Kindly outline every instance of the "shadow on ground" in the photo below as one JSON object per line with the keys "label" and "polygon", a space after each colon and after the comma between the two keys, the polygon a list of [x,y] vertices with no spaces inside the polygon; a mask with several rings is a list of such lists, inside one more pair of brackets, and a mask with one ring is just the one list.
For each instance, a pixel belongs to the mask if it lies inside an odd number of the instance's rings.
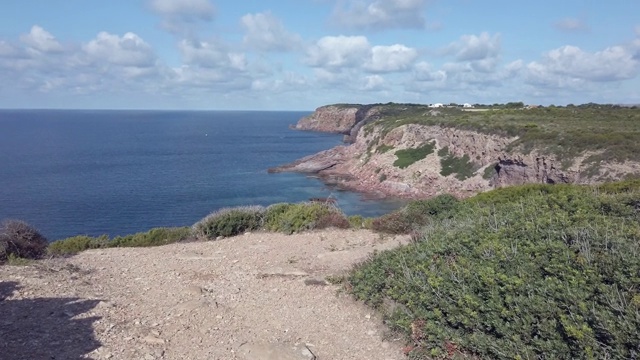
{"label": "shadow on ground", "polygon": [[92,324],[101,317],[87,317],[81,318],[83,314],[94,308],[101,300],[86,300],[78,298],[61,298],[9,299],[14,292],[20,289],[19,283],[13,282],[0,281],[0,358],[9,360],[28,359],[75,359],[86,358],[87,354],[101,346],[100,342],[95,338]]}

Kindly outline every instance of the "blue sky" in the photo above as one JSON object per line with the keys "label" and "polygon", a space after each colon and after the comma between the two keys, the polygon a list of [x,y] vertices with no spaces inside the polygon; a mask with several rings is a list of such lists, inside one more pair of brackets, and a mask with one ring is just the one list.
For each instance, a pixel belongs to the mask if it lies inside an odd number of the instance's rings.
{"label": "blue sky", "polygon": [[564,0],[560,1],[468,0],[63,0],[2,0],[0,7],[0,108],[188,109],[309,110],[330,103],[410,102],[415,103],[501,103],[519,100],[529,104],[640,103],[640,2],[636,0]]}

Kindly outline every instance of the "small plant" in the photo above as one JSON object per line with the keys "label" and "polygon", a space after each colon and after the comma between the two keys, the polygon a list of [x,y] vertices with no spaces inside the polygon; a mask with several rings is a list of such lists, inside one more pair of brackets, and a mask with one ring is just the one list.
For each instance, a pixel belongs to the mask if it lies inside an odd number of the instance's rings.
{"label": "small plant", "polygon": [[19,258],[33,259],[37,259],[41,257],[45,254],[48,243],[47,239],[42,235],[33,227],[25,222],[17,220],[5,220],[0,226],[0,262],[4,262],[11,256]]}
{"label": "small plant", "polygon": [[268,207],[265,212],[265,228],[268,230],[292,234],[297,232],[328,227],[335,227],[344,228],[349,227],[349,222],[341,211],[334,205],[326,203],[308,202],[309,203],[287,204],[275,204]]}
{"label": "small plant", "polygon": [[219,210],[209,215],[196,223],[192,227],[192,234],[198,238],[215,239],[220,236],[225,237],[233,236],[241,234],[247,231],[256,230],[263,226],[265,211],[264,207],[260,206],[242,206],[244,207],[224,208]]}
{"label": "small plant", "polygon": [[406,206],[399,210],[390,214],[386,214],[373,220],[371,227],[375,231],[394,234],[409,234],[426,224],[431,219],[437,219],[450,217],[457,209],[459,202],[455,197],[449,194],[443,194],[427,200],[417,200],[409,202]]}
{"label": "small plant", "polygon": [[98,237],[92,237],[84,235],[79,235],[50,243],[47,248],[47,254],[56,256],[65,255],[71,255],[85,250],[101,248],[107,247],[109,239],[107,235],[105,235]]}
{"label": "small plant", "polygon": [[[145,247],[165,245],[186,240],[191,237],[191,229],[188,227],[182,227],[166,228],[162,227],[152,229],[146,232],[142,232],[130,235],[116,237],[110,241],[106,243],[106,247]],[[101,244],[100,237],[94,243]]]}

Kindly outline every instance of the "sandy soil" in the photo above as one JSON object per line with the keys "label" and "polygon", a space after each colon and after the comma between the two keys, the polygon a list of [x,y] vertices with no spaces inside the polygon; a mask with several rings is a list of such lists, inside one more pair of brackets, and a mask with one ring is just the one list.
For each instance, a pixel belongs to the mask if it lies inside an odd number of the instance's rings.
{"label": "sandy soil", "polygon": [[402,359],[402,342],[389,336],[379,317],[368,308],[340,291],[341,286],[328,284],[325,278],[343,274],[355,264],[365,259],[374,249],[383,250],[408,242],[408,237],[385,237],[368,231],[327,230],[290,236],[268,233],[253,233],[217,241],[184,243],[152,248],[125,248],[87,251],[69,258],[44,260],[28,266],[0,266],[0,359],[224,359],[273,360]]}

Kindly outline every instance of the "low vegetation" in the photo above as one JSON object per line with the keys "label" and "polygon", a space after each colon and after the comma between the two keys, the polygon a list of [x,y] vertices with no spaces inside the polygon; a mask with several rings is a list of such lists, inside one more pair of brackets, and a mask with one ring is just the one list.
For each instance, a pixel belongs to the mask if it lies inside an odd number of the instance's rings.
{"label": "low vegetation", "polygon": [[112,239],[105,235],[97,237],[93,237],[82,235],[72,237],[52,242],[48,245],[47,250],[48,255],[54,256],[67,255],[72,255],[82,251],[92,249],[122,247],[142,247],[157,246],[189,240],[192,236],[190,227],[161,227],[159,228],[154,228],[148,231],[124,236],[118,236]]}
{"label": "low vegetation", "polygon": [[413,241],[408,245],[379,253],[357,266],[344,278],[336,279],[358,299],[380,310],[393,330],[404,335],[409,345],[406,349],[410,359],[480,358],[495,359],[628,359],[640,356],[640,201],[640,180],[600,185],[596,187],[569,185],[529,185],[493,190],[462,201],[448,194],[411,202],[402,209],[375,219],[345,215],[331,203],[276,204],[265,208],[256,206],[222,209],[206,217],[191,227],[153,229],[147,232],[117,238],[78,236],[46,244],[46,239],[28,224],[17,221],[5,221],[0,228],[0,254],[2,261],[19,263],[24,258],[36,259],[46,255],[69,255],[88,249],[131,246],[152,246],[193,239],[214,239],[254,230],[291,233],[327,227],[369,228],[386,233],[411,233]]}
{"label": "low vegetation", "polygon": [[397,160],[392,164],[396,167],[403,169],[408,167],[414,163],[425,158],[428,155],[434,153],[435,143],[433,142],[429,142],[418,148],[413,148],[398,150],[395,153]]}
{"label": "low vegetation", "polygon": [[417,359],[468,357],[493,359],[568,358],[574,359],[635,358],[640,354],[640,220],[638,210],[640,203],[640,181],[606,185],[601,187],[534,185],[496,190],[462,201],[446,200],[426,217],[430,207],[415,211],[426,215],[413,244],[379,254],[354,269],[347,280],[355,297],[386,312],[388,325],[405,334],[410,344],[409,357]]}
{"label": "low vegetation", "polygon": [[[106,235],[95,237],[80,235],[48,243],[45,239],[43,244],[36,235],[31,235],[29,246],[15,240],[8,242],[4,232],[0,233],[0,260],[5,263],[8,259],[35,258],[45,255],[54,256],[72,255],[85,250],[118,247],[142,247],[157,246],[198,239],[210,240],[242,234],[248,231],[263,230],[279,232],[290,234],[304,231],[331,227],[340,228],[362,228],[370,226],[370,220],[359,216],[348,218],[335,205],[328,203],[306,202],[295,204],[285,203],[272,205],[266,208],[259,206],[245,206],[221,209],[207,216],[190,227],[167,227],[155,228],[148,231],[124,236],[118,236],[111,239]],[[16,224],[27,227],[32,231],[36,231],[27,224],[21,222],[11,221],[7,223],[11,229]],[[37,255],[31,250],[33,243],[41,247]],[[16,242],[22,244],[19,251],[14,250]]]}
{"label": "low vegetation", "polygon": [[196,237],[210,239],[215,239],[218,237],[227,237],[258,229],[263,225],[263,219],[265,212],[265,208],[261,206],[243,206],[245,207],[225,208],[221,209],[207,216],[192,226],[193,233]]}
{"label": "low vegetation", "polygon": [[440,156],[441,168],[440,174],[443,176],[447,176],[453,174],[457,179],[462,181],[473,176],[475,171],[476,167],[470,160],[468,155],[465,154],[463,157],[458,157],[450,153],[447,146],[438,151],[438,155]]}
{"label": "low vegetation", "polygon": [[46,252],[48,241],[44,236],[39,233],[37,229],[22,221],[14,220],[5,220],[0,226],[0,264],[12,259],[14,260],[19,258],[26,259],[37,259],[42,257]]}
{"label": "low vegetation", "polygon": [[381,137],[393,129],[406,124],[416,124],[447,127],[518,138],[511,145],[510,150],[518,150],[527,153],[534,149],[564,158],[573,158],[587,151],[593,152],[593,156],[586,161],[593,163],[604,161],[623,161],[637,158],[640,148],[640,109],[608,105],[588,104],[577,106],[558,107],[552,106],[524,109],[521,103],[497,104],[485,107],[487,111],[470,112],[458,107],[452,107],[433,109],[425,105],[388,103],[390,104],[378,104],[380,119],[367,124],[363,129],[366,133],[372,131],[373,127],[382,127]]}
{"label": "low vegetation", "polygon": [[449,194],[443,194],[430,199],[411,201],[408,205],[397,211],[376,218],[371,221],[371,229],[378,232],[394,234],[409,234],[419,229],[433,219],[448,218],[455,210],[459,205],[459,201],[453,196]]}
{"label": "low vegetation", "polygon": [[349,228],[349,221],[346,217],[336,206],[326,203],[310,202],[312,203],[300,203],[296,204],[284,203],[272,205],[267,208],[265,216],[265,229],[276,232],[280,232],[288,234],[310,230],[330,227]]}

